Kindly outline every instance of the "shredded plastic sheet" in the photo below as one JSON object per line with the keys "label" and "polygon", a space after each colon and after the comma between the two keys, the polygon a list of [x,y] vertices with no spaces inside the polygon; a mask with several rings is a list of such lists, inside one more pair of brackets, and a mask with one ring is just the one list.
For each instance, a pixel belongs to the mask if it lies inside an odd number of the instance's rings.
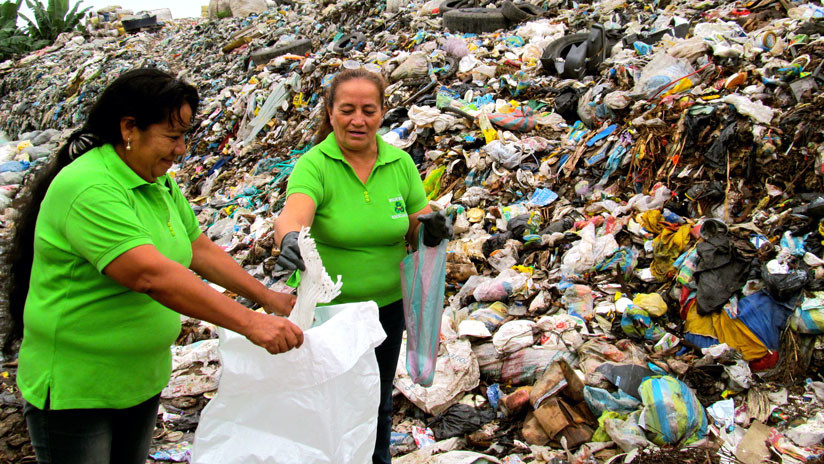
{"label": "shredded plastic sheet", "polygon": [[309,234],[309,228],[303,227],[300,232],[298,238],[298,245],[306,268],[301,274],[300,284],[297,291],[297,299],[294,307],[288,319],[304,331],[310,328],[314,319],[315,309],[318,303],[329,303],[340,294],[342,284],[340,274],[337,279],[334,283],[327,273],[323,265],[314,241]]}

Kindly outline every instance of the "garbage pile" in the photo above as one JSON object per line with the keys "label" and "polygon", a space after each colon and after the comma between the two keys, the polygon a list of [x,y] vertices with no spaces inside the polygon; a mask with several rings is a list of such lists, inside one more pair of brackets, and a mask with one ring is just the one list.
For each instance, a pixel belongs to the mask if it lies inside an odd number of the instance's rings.
{"label": "garbage pile", "polygon": [[[823,93],[824,9],[819,3],[762,0],[746,3],[703,1],[488,2],[483,9],[468,1],[345,1],[318,3],[298,0],[241,19],[167,21],[161,29],[113,38],[65,37],[46,50],[0,66],[0,129],[8,135],[0,147],[0,230],[6,237],[14,224],[15,202],[29,177],[84,115],[97,93],[120,72],[135,66],[155,65],[195,83],[203,100],[186,158],[172,169],[207,235],[268,286],[283,290],[285,276],[274,274],[273,218],[283,205],[286,182],[296,160],[310,148],[326,85],[340,68],[366,67],[387,77],[388,110],[380,131],[384,140],[407,151],[419,167],[430,201],[453,214],[455,238],[448,246],[446,306],[441,326],[441,348],[433,388],[412,383],[402,356],[398,368],[393,452],[397,462],[603,462],[625,453],[634,462],[669,462],[682,448],[701,447],[700,456],[716,462],[810,461],[824,455],[824,376],[824,185]],[[213,326],[188,319],[174,352],[175,372],[164,396],[152,459],[185,461],[199,412],[216,388],[220,369]],[[5,383],[0,417],[16,414],[13,383]],[[22,442],[9,441],[8,453],[21,453]],[[3,369],[13,376],[13,361]]]}
{"label": "garbage pile", "polygon": [[96,37],[117,37],[143,30],[156,30],[162,27],[164,22],[172,20],[172,13],[168,8],[139,12],[136,16],[133,10],[122,9],[115,6],[109,6],[89,14],[85,26],[89,34]]}

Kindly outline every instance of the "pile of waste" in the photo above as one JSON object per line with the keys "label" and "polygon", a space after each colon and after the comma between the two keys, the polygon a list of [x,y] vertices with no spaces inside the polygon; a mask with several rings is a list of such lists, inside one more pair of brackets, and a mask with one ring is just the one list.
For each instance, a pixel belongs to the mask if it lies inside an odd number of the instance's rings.
{"label": "pile of waste", "polygon": [[[339,69],[365,67],[387,78],[387,113],[379,132],[386,142],[406,150],[417,164],[431,203],[453,215],[455,238],[448,244],[445,309],[435,384],[427,389],[411,382],[402,354],[398,367],[392,449],[396,462],[466,463],[623,462],[814,462],[824,454],[824,221],[824,92],[824,8],[817,2],[778,0],[739,2],[667,0],[651,3],[628,0],[511,2],[352,0],[323,3],[295,0],[241,18],[164,20],[158,27],[118,36],[62,35],[54,45],[0,67],[0,236],[10,237],[28,181],[83,118],[98,93],[122,71],[138,66],[157,66],[196,85],[202,100],[185,158],[171,170],[195,210],[204,232],[268,287],[286,291],[285,276],[274,272],[273,219],[284,205],[286,181],[297,159],[308,150],[323,107],[322,93]],[[220,372],[215,327],[188,318],[173,353],[174,374],[164,393],[151,457],[157,461],[187,461],[200,412],[215,392]],[[33,455],[22,422],[13,357],[6,360],[0,376],[0,456],[12,463]]]}

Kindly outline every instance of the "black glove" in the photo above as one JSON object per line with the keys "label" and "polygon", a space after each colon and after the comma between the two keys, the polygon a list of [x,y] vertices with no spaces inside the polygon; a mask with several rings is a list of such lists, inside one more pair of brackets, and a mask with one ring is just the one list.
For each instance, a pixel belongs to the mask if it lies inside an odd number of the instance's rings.
{"label": "black glove", "polygon": [[293,231],[288,233],[283,237],[280,248],[280,255],[276,263],[275,272],[286,270],[292,271],[296,269],[305,270],[305,266],[298,244],[299,231]]}
{"label": "black glove", "polygon": [[418,220],[422,223],[423,229],[423,242],[425,246],[430,247],[438,246],[443,239],[451,239],[453,235],[452,219],[444,211],[432,212],[418,216]]}

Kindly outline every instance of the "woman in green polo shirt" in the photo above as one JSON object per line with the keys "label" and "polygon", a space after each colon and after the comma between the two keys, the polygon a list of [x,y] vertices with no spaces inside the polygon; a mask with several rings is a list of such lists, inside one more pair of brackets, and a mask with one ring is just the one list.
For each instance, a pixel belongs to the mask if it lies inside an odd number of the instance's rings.
{"label": "woman in green polo shirt", "polygon": [[242,334],[271,353],[284,352],[303,343],[302,332],[285,318],[251,311],[208,286],[192,272],[262,305],[269,313],[289,314],[295,299],[290,295],[269,291],[201,232],[191,207],[166,171],[186,150],[184,139],[200,100],[194,87],[156,69],[138,69],[124,73],[103,91],[82,129],[74,133],[53,162],[33,184],[32,201],[18,224],[15,262],[11,274],[14,280],[10,301],[12,313],[23,318],[23,338],[19,353],[18,385],[27,403],[24,412],[39,463],[145,463],[157,415],[160,391],[167,385],[171,370],[170,348],[180,331],[180,314],[202,319]]}
{"label": "woman in green polo shirt", "polygon": [[389,442],[392,424],[392,388],[404,327],[399,265],[406,253],[406,243],[417,245],[417,231],[420,223],[424,223],[424,245],[434,246],[452,235],[451,224],[443,214],[433,213],[428,205],[421,178],[409,154],[384,142],[376,133],[384,115],[384,82],[380,75],[362,69],[341,71],[332,81],[326,96],[324,118],[315,139],[315,146],[298,160],[289,178],[286,203],[276,222],[276,237],[281,249],[278,265],[286,269],[304,268],[296,240],[302,226],[309,226],[326,270],[332,276],[341,275],[343,284],[341,294],[334,303],[374,300],[380,308],[379,318],[388,338],[376,349],[381,382],[377,437],[373,463],[390,463]]}

